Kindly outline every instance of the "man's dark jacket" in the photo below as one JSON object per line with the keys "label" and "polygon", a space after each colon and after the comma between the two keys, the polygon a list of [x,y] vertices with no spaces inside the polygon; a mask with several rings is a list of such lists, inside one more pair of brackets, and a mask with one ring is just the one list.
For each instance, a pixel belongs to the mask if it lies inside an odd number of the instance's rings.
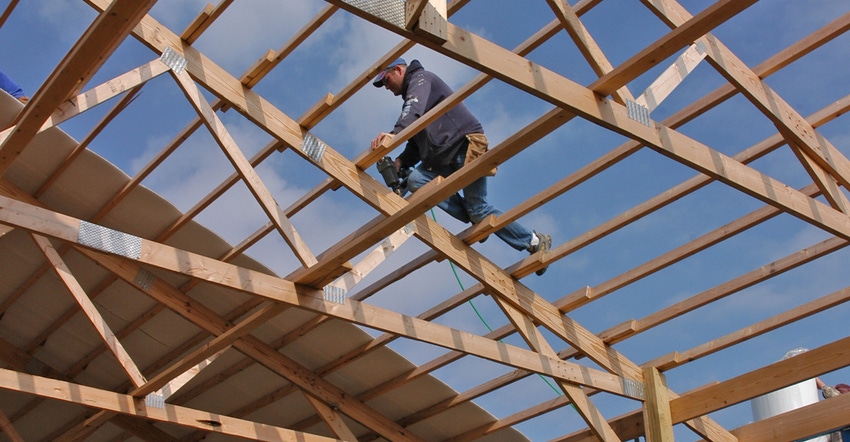
{"label": "man's dark jacket", "polygon": [[[424,167],[437,171],[445,171],[461,148],[466,146],[466,135],[473,133],[484,133],[480,123],[461,102],[411,138],[399,158],[403,167],[414,167],[420,160]],[[424,69],[418,60],[413,60],[408,66],[403,80],[401,94],[404,99],[402,112],[391,133],[398,133],[447,97],[453,92],[450,87],[435,74]]]}

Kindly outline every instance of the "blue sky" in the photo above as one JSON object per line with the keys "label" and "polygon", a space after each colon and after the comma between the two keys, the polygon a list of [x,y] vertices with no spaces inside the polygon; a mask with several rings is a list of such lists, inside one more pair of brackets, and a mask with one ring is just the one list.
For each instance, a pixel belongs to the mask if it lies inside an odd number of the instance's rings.
{"label": "blue sky", "polygon": [[[599,284],[761,207],[762,203],[721,183],[714,183],[554,263],[544,277],[527,276],[522,282],[552,302],[582,287]],[[826,239],[829,235],[787,215],[782,215],[573,312],[570,316],[597,333],[632,318],[639,318]],[[617,349],[637,363],[700,344],[847,286],[847,251],[839,251],[616,345]],[[339,11],[254,89],[294,119],[328,93],[336,93],[401,40],[398,36]],[[551,234],[558,245],[695,175],[694,171],[646,148],[520,220],[528,227]],[[48,2],[21,2],[0,32],[1,68],[31,93],[36,91],[96,15],[83,1],[55,0]],[[515,157],[490,182],[491,201],[508,210],[627,140],[621,136],[577,118]],[[195,45],[211,59],[237,77],[268,49],[277,49],[325,5],[322,1],[238,0]],[[196,116],[170,77],[165,75],[151,81],[131,105],[90,147],[132,176]],[[668,383],[677,393],[730,378],[778,360],[792,347],[814,348],[847,335],[848,306],[842,306],[668,373]],[[716,30],[715,35],[751,67],[850,10],[846,1],[760,1]],[[850,36],[844,35],[765,80],[804,117],[850,92],[844,60],[850,55]],[[189,209],[234,170],[204,130],[193,135],[144,183],[183,210]],[[311,132],[351,159],[363,151],[378,132],[391,129],[402,103],[388,92],[366,86]],[[637,0],[604,0],[581,19],[614,65],[621,63],[669,30]],[[450,19],[455,24],[510,49],[555,18],[545,1],[475,0]],[[731,156],[776,132],[771,123],[740,95],[681,128],[680,132]],[[492,81],[465,102],[481,121],[493,146],[549,110],[551,105],[498,81]],[[317,255],[377,214],[344,190],[325,196],[291,220]],[[445,262],[433,264],[368,301],[415,315],[460,290],[450,267]],[[244,186],[238,186],[201,214],[197,220],[234,244],[265,223],[265,217]],[[257,169],[282,208],[316,185],[325,175],[290,152],[274,154]],[[579,83],[590,84],[596,78],[564,31],[527,57]],[[704,61],[651,116],[658,122],[726,81]],[[477,401],[501,418],[558,394],[535,376],[507,390],[516,398],[484,397]],[[461,87],[478,73],[474,69],[418,46],[404,56],[440,74],[452,87]],[[145,47],[129,39],[94,77],[88,88],[158,57]],[[812,181],[785,146],[752,166],[796,188]],[[150,14],[179,34],[208,0],[160,0]],[[562,409],[518,427],[534,440],[545,440],[582,425],[571,410]],[[505,368],[470,358],[467,370],[442,370],[436,374],[460,391],[482,383]],[[233,111],[219,114],[248,157],[268,143],[271,138]],[[283,276],[298,264],[281,240],[269,236],[248,252]],[[437,322],[484,334],[487,328],[470,306],[464,306]],[[850,155],[850,126],[842,116],[818,130],[846,155]],[[504,267],[524,257],[496,239],[473,246]],[[108,103],[60,126],[80,140],[112,105]],[[412,239],[364,284],[427,250]],[[444,351],[421,344],[399,341],[393,348],[420,364]],[[711,415],[729,429],[752,420],[747,403]],[[489,298],[479,297],[474,305],[493,329],[507,321]],[[638,96],[672,60],[666,60],[627,86]],[[604,414],[609,418],[637,407],[632,401],[599,399]],[[824,375],[828,383],[850,382],[850,369]],[[714,2],[691,0],[681,2],[694,15]],[[436,218],[454,232],[465,228],[437,210]],[[676,427],[683,441],[696,438],[693,434]],[[461,274],[460,282],[469,287],[475,281]],[[553,338],[553,346],[560,350],[565,345]]]}

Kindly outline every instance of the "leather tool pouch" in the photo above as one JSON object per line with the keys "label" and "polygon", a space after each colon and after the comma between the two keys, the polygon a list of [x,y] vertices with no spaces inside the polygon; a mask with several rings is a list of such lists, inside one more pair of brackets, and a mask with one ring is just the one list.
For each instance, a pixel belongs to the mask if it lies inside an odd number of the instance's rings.
{"label": "leather tool pouch", "polygon": [[[469,141],[464,165],[469,164],[488,151],[488,142],[486,136],[482,133],[467,134],[466,137]],[[485,176],[495,176],[497,172],[497,167],[493,167]]]}

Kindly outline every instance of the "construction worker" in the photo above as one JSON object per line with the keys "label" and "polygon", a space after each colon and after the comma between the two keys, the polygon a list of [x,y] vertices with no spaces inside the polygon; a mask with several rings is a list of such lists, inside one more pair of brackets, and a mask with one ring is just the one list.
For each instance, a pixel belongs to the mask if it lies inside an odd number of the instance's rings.
{"label": "construction worker", "polygon": [[[396,170],[415,166],[407,178],[407,190],[414,192],[439,175],[445,177],[486,152],[488,143],[481,124],[461,102],[410,138],[403,152],[395,160]],[[392,131],[380,133],[371,143],[372,150],[380,147],[385,138],[394,136],[454,92],[449,86],[435,74],[424,69],[418,60],[413,60],[409,65],[400,57],[374,78],[373,85],[378,88],[384,87],[395,95],[403,98],[402,111]],[[459,221],[477,223],[492,214],[497,216],[504,213],[487,202],[487,178],[485,175],[463,188],[463,198],[457,193],[437,205]],[[495,232],[497,236],[517,250],[526,250],[532,254],[539,251],[546,252],[551,246],[551,237],[546,234],[530,231],[516,221]],[[540,276],[546,271],[545,267],[535,272]]]}
{"label": "construction worker", "polygon": [[22,88],[2,71],[0,71],[0,89],[5,91],[12,96],[16,98],[24,104],[28,103],[29,98],[24,92]]}

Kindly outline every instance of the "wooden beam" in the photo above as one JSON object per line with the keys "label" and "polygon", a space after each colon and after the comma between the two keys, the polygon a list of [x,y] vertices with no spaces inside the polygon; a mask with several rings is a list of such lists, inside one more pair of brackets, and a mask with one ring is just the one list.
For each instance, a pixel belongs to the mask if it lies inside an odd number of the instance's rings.
{"label": "wooden beam", "polygon": [[706,56],[705,50],[699,45],[693,44],[684,52],[663,72],[658,77],[635,101],[639,104],[646,107],[650,113],[652,112],[681,83]]}
{"label": "wooden beam", "polygon": [[[597,370],[555,359],[546,359],[535,353],[495,341],[483,339],[475,335],[347,299],[345,304],[325,301],[319,290],[297,285],[285,280],[192,253],[142,239],[141,252],[136,264],[94,249],[90,250],[79,242],[78,227],[80,220],[4,197],[0,197],[0,222],[37,232],[82,246],[79,250],[137,287],[136,277],[143,263],[219,285],[359,324],[448,348],[455,349],[519,368],[523,368],[569,382],[573,382],[629,397],[636,397],[625,390],[619,377]],[[154,285],[161,290],[168,290],[170,296],[168,305],[180,313],[193,302],[181,292],[162,283]]]}
{"label": "wooden beam", "polygon": [[147,382],[131,357],[112,331],[82,287],[49,241],[41,235],[34,234],[32,237],[47,259],[52,265],[54,270],[81,308],[83,312],[97,331],[104,343],[111,351],[120,365],[133,383],[138,387]]}
{"label": "wooden beam", "polygon": [[24,442],[24,440],[17,431],[13,424],[8,418],[4,412],[0,411],[0,428],[4,432],[11,442]]}
{"label": "wooden beam", "polygon": [[679,351],[659,357],[647,363],[658,367],[662,371],[669,370],[717,352],[781,327],[846,302],[850,301],[850,286],[822,297],[741,329],[684,351]]}
{"label": "wooden beam", "polygon": [[222,0],[218,5],[214,7],[209,3],[184,31],[181,35],[181,38],[189,44],[193,44],[202,34],[226,9],[231,4],[233,0]]}
{"label": "wooden beam", "polygon": [[[439,43],[445,42],[446,38],[447,15],[446,0],[414,0],[407,3],[406,14],[406,28],[411,30],[416,33]],[[420,1],[422,4],[415,4]]]}
{"label": "wooden beam", "polygon": [[812,436],[822,434],[831,430],[841,428],[847,425],[850,414],[850,394],[844,394],[793,410],[740,427],[732,431],[741,439],[753,442],[770,442],[780,440],[804,440]]}
{"label": "wooden beam", "polygon": [[643,368],[645,383],[645,388],[646,400],[643,405],[644,415],[644,423],[647,442],[672,442],[674,441],[669,399],[667,392],[666,379],[655,367],[648,366]]}
{"label": "wooden beam", "polygon": [[276,66],[310,36],[338,10],[337,6],[330,5],[326,5],[323,9],[288,40],[288,41],[277,50],[270,50],[241,76],[241,81],[247,88],[252,88]]}
{"label": "wooden beam", "polygon": [[18,4],[19,0],[11,0],[0,17],[0,27],[2,27],[16,6]]}
{"label": "wooden beam", "polygon": [[356,442],[358,439],[342,419],[342,416],[336,411],[323,402],[308,394],[304,395],[308,401],[309,401],[323,421],[325,422],[338,439],[346,441],[352,441]]}
{"label": "wooden beam", "polygon": [[[600,440],[608,442],[620,442],[619,438],[598,409],[590,400],[585,392],[577,384],[558,381],[558,385],[591,430]],[[551,358],[558,358],[557,354],[537,328],[533,321],[527,316],[497,296],[495,300],[518,332],[530,347],[541,354]]]}
{"label": "wooden beam", "polygon": [[45,122],[40,131],[59,124],[90,109],[112,98],[146,83],[171,69],[158,58],[148,63],[131,70],[119,76],[98,85],[81,94],[75,96],[60,104]]}
{"label": "wooden beam", "polygon": [[[277,304],[269,303],[240,322],[217,336],[211,341],[207,343],[160,372],[148,382],[132,391],[129,394],[138,398],[154,392],[165,386],[171,381],[208,358],[213,356],[228,348],[237,340],[243,337],[270,319],[282,312],[287,306],[283,304]],[[170,395],[180,387],[169,389]]]}
{"label": "wooden beam", "polygon": [[11,135],[0,144],[0,176],[2,176],[11,164],[29,143],[52,113],[60,104],[78,92],[127,36],[157,0],[113,0],[96,18],[83,35],[45,81],[40,89],[33,94],[30,101],[19,114],[15,128]]}
{"label": "wooden beam", "polygon": [[[711,34],[707,34],[699,40],[705,45],[708,59],[717,70],[745,96],[767,117],[777,126],[782,134],[789,137],[793,141],[792,148],[799,147],[845,187],[850,188],[850,161],[825,138],[818,133],[804,118],[763,81],[741,60],[730,50]],[[647,5],[670,26],[679,26],[691,20],[689,13],[676,0],[642,0]],[[830,190],[824,187],[825,193]]]}
{"label": "wooden beam", "polygon": [[218,414],[211,416],[210,412],[167,404],[162,409],[146,405],[145,402],[131,396],[78,384],[42,377],[0,368],[0,388],[72,403],[84,406],[192,428],[255,440],[308,441],[329,441],[333,439],[295,431],[251,421],[247,421]]}
{"label": "wooden beam", "polygon": [[317,260],[301,237],[281,209],[270,192],[209,104],[186,71],[177,72],[171,71],[174,77],[210,132],[241,177],[264,211],[304,267],[310,267],[316,264]]}
{"label": "wooden beam", "polygon": [[[773,391],[850,365],[850,336],[783,360],[688,394],[670,401],[671,414],[674,422],[679,422],[733,405]],[[832,428],[822,428],[822,430],[829,430]]]}
{"label": "wooden beam", "polygon": [[683,48],[695,42],[704,35],[753,4],[758,0],[719,0],[685,22],[680,23],[675,29],[654,43],[648,46],[618,66],[612,71],[590,85],[589,89],[603,96],[607,96],[656,65],[659,61],[671,56]]}
{"label": "wooden beam", "polygon": [[62,175],[79,155],[84,152],[97,135],[101,133],[111,121],[116,118],[136,97],[142,86],[141,84],[129,90],[91,130],[86,135],[65,157],[62,162],[39,187],[33,194],[34,198],[38,198],[46,192]]}
{"label": "wooden beam", "polygon": [[[564,0],[547,0],[547,2],[555,14],[561,25],[572,39],[597,76],[602,77],[611,72],[614,68],[601,49],[580,20],[578,16],[571,6]],[[625,104],[625,100],[634,100],[633,96],[627,87],[624,86],[611,93],[618,103]]]}

